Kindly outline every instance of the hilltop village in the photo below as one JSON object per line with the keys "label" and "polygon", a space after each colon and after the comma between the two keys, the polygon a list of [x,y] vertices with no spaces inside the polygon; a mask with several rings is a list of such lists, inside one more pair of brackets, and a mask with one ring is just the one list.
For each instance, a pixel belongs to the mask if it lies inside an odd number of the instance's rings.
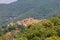
{"label": "hilltop village", "polygon": [[20,25],[29,26],[31,24],[38,23],[43,21],[47,19],[40,20],[42,19],[29,18],[25,18],[27,19],[19,20],[15,23],[9,23],[8,26],[12,25],[10,26],[16,25]]}

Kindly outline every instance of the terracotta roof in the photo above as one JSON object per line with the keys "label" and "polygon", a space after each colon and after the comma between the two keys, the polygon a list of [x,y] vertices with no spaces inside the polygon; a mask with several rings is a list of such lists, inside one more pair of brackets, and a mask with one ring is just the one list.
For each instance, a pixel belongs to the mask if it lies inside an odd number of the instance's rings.
{"label": "terracotta roof", "polygon": [[32,18],[26,18],[26,19],[19,21],[16,22],[16,24],[21,25],[27,26],[31,24],[41,22],[43,20],[40,20]]}

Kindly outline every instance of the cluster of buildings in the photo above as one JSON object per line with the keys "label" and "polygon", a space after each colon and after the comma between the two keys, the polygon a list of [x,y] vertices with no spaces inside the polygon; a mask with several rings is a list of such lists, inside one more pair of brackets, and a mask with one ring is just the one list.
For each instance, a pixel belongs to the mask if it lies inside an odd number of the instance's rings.
{"label": "cluster of buildings", "polygon": [[20,25],[29,26],[31,24],[42,22],[43,20],[47,20],[45,19],[41,20],[32,18],[25,18],[27,19],[17,21],[16,23],[9,23],[8,26],[12,26],[18,24],[16,25]]}
{"label": "cluster of buildings", "polygon": [[26,18],[26,19],[19,21],[16,22],[16,24],[21,25],[27,26],[31,24],[37,23],[42,21],[42,20],[31,18]]}

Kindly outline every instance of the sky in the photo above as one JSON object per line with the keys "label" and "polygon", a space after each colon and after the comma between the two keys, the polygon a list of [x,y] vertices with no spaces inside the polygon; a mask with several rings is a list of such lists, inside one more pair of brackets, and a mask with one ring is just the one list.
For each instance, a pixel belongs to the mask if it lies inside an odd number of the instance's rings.
{"label": "sky", "polygon": [[0,4],[8,4],[16,1],[18,0],[0,0]]}

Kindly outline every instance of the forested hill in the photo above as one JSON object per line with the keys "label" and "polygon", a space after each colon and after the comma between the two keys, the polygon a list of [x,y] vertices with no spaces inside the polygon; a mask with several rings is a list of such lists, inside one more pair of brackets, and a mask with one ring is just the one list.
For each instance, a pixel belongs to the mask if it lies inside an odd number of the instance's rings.
{"label": "forested hill", "polygon": [[[8,26],[6,25],[6,26],[2,26],[0,27],[0,40],[60,40],[60,17],[53,17],[47,20],[43,20],[39,22],[37,21],[37,23],[35,22],[32,23],[32,22],[30,22],[31,24],[29,24],[29,22],[28,23],[29,25],[28,26],[24,26],[24,25],[13,25],[13,26],[12,25]],[[33,20],[30,20],[30,21],[33,21]],[[36,21],[36,19],[34,19]],[[29,21],[29,20],[28,21]],[[25,22],[26,22],[26,21]]]}
{"label": "forested hill", "polygon": [[[9,4],[0,4],[0,24],[4,24],[2,23],[6,24],[6,22],[10,22],[12,20],[15,21],[16,20],[23,19],[29,17],[38,18],[39,19],[44,18],[48,18],[52,16],[60,13],[60,0],[17,0],[19,1]],[[11,20],[10,20],[10,19],[11,19]],[[13,20],[13,19],[14,19],[14,20]]]}

